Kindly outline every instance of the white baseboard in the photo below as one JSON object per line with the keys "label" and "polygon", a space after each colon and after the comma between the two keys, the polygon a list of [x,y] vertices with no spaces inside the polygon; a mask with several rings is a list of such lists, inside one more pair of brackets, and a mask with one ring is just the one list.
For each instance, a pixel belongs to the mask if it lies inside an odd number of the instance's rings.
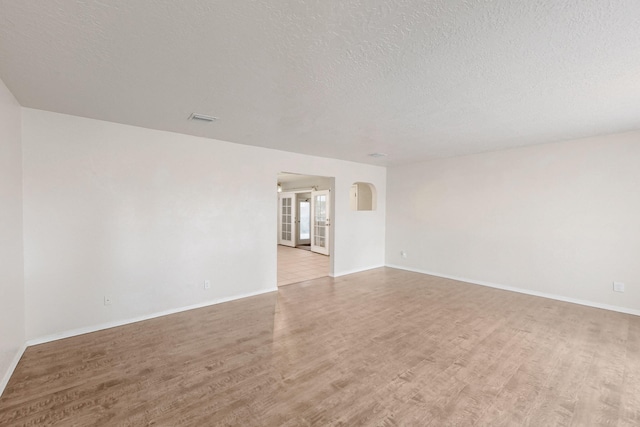
{"label": "white baseboard", "polygon": [[348,275],[362,272],[374,269],[379,268],[385,267],[384,263],[379,265],[371,266],[352,270],[344,271],[330,276],[336,278]]}
{"label": "white baseboard", "polygon": [[408,271],[469,283],[498,289],[536,296],[561,301],[602,309],[633,315],[640,316],[640,310],[633,309],[594,302],[593,301],[577,299],[560,295],[542,292],[492,283],[454,276],[418,269],[391,264],[387,264],[387,267]]}
{"label": "white baseboard", "polygon": [[85,327],[62,332],[42,337],[35,338],[27,341],[26,346],[30,346],[49,342],[93,332],[142,321],[195,309],[214,305],[239,299],[250,297],[277,291],[277,287],[269,289],[212,300],[188,306],[171,309],[142,316]]}
{"label": "white baseboard", "polygon": [[13,360],[8,369],[5,373],[0,384],[0,397],[2,395],[9,381],[9,380],[16,368],[27,347],[25,342],[18,350],[15,355]]}

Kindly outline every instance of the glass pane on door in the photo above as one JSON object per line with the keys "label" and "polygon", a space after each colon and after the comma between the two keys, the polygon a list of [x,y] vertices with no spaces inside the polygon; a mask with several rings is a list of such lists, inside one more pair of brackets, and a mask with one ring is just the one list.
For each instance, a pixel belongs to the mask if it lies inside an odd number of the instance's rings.
{"label": "glass pane on door", "polygon": [[282,226],[281,235],[282,240],[291,241],[291,225],[292,219],[291,210],[292,198],[282,198],[282,209],[281,216],[282,214],[281,222]]}
{"label": "glass pane on door", "polygon": [[316,195],[315,198],[314,226],[314,245],[321,247],[326,247],[326,220],[327,214],[326,209],[326,205],[327,195]]}

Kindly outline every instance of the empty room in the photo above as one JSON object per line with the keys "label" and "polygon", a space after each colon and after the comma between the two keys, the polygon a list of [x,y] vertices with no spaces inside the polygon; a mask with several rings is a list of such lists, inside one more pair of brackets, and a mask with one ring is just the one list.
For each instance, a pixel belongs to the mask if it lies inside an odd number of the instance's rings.
{"label": "empty room", "polygon": [[640,426],[640,1],[329,0],[128,0],[0,0],[0,426]]}

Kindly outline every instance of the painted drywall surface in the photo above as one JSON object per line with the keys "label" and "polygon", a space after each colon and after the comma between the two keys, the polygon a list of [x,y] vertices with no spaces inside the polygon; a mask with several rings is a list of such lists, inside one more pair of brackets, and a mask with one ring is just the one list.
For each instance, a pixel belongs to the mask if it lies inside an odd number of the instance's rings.
{"label": "painted drywall surface", "polygon": [[[330,189],[331,185],[331,178],[327,177],[323,177],[299,176],[301,178],[280,183],[283,191],[294,191],[302,189],[309,189],[315,186],[317,190],[325,190]],[[289,179],[293,179],[290,176]]]}
{"label": "painted drywall surface", "polygon": [[[640,166],[640,132],[620,134],[428,162],[388,169],[388,178],[386,264],[424,271],[635,310],[640,309]],[[626,293],[612,292],[613,280],[626,283]],[[405,260],[400,255],[401,251],[408,252]]]}
{"label": "painted drywall surface", "polygon": [[2,392],[5,376],[9,372],[25,341],[24,291],[22,229],[22,165],[21,142],[21,107],[0,79],[0,382],[0,393]]}
{"label": "painted drywall surface", "polygon": [[[282,171],[335,177],[335,211],[334,272],[338,275],[384,264],[385,206],[367,216],[349,211],[348,187],[355,181],[372,181],[384,196],[386,168],[290,153],[23,108],[25,270],[27,321],[27,339],[34,339],[75,329],[138,317],[214,300],[276,288],[276,256],[277,174]],[[204,279],[211,280],[211,290],[203,290]],[[109,307],[102,303],[106,294],[113,300]]]}

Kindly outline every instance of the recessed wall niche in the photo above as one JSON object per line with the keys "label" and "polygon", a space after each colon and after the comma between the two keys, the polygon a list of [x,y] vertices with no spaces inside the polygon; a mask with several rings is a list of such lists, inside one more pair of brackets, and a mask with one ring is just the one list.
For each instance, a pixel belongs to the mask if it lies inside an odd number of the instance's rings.
{"label": "recessed wall niche", "polygon": [[377,201],[376,190],[374,184],[363,182],[354,182],[350,189],[350,206],[351,210],[360,211],[371,211],[376,210]]}

